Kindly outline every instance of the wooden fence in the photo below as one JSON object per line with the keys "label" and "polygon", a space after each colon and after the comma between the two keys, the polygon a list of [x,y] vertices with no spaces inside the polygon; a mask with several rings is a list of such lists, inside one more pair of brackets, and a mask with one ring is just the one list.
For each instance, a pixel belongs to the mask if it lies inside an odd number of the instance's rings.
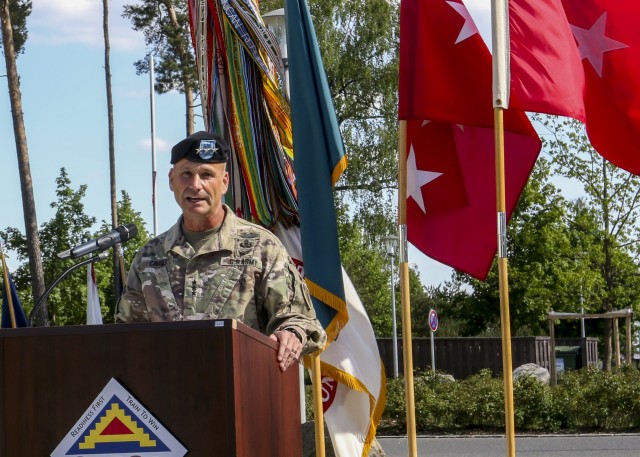
{"label": "wooden fence", "polygon": [[[450,374],[457,379],[463,379],[478,372],[482,369],[489,368],[495,375],[502,374],[502,339],[497,337],[469,338],[462,338],[436,337],[434,341],[435,345],[435,369]],[[545,368],[549,369],[550,343],[550,337],[512,337],[512,365],[514,369],[521,365],[528,363],[534,363]],[[597,338],[556,338],[556,346],[581,346],[581,366],[597,366],[598,361]],[[413,364],[415,370],[431,369],[431,342],[429,338],[414,338],[413,343]],[[391,338],[378,338],[377,342],[381,357],[384,363],[388,377],[393,376],[393,342]],[[403,341],[398,338],[398,373],[403,373]]]}

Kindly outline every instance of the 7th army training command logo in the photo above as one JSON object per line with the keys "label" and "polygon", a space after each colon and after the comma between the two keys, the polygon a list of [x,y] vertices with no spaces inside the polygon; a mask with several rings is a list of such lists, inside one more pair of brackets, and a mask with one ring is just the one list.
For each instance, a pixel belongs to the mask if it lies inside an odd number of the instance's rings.
{"label": "7th army training command logo", "polygon": [[141,404],[114,379],[111,379],[102,391],[53,452],[50,457],[85,457],[89,456],[112,457],[127,455],[174,457],[184,457],[187,451]]}

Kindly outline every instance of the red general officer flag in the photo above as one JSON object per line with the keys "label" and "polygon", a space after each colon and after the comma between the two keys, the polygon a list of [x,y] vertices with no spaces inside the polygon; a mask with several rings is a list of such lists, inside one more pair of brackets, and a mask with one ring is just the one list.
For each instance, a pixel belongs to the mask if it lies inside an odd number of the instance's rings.
{"label": "red general officer flag", "polygon": [[466,7],[460,1],[430,0],[402,0],[401,5],[399,90],[399,119],[427,119],[469,125],[493,126],[492,97],[491,93],[492,81],[490,55]]}
{"label": "red general officer flag", "polygon": [[[480,279],[486,278],[497,249],[497,238],[493,128],[456,125],[432,122],[423,126],[421,121],[411,120],[408,124],[407,142],[409,149],[407,172],[409,182],[416,182],[415,186],[408,185],[407,215],[408,239],[417,248],[432,258]],[[507,215],[511,213],[526,182],[539,152],[540,144],[537,137],[505,131],[505,148],[519,153],[505,154]],[[454,156],[459,164],[458,174],[446,173],[429,180],[427,174],[438,168],[429,166],[432,156]],[[459,189],[465,189],[466,203],[459,198]],[[410,175],[419,177],[412,181]],[[415,167],[411,164],[415,158]],[[420,197],[424,202],[421,206]]]}
{"label": "red general officer flag", "polygon": [[[399,118],[408,120],[407,139],[407,221],[409,241],[421,251],[435,259],[480,279],[486,278],[497,249],[496,187],[493,121],[491,56],[465,6],[460,1],[428,0],[402,0],[401,7]],[[541,146],[538,136],[523,112],[509,110],[504,113],[505,127],[505,164],[507,217],[511,213],[536,161]]]}
{"label": "red general officer flag", "polygon": [[594,148],[611,163],[635,174],[640,174],[640,163],[636,152],[640,143],[640,64],[640,34],[637,29],[640,22],[640,3],[634,0],[586,0],[578,2],[569,0],[510,0],[511,91],[513,108],[569,116],[585,122],[588,136]]}

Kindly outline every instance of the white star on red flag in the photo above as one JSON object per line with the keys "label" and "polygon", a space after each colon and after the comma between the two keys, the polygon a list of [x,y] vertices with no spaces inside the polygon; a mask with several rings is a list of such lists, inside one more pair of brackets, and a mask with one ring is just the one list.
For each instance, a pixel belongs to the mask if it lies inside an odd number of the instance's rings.
{"label": "white star on red flag", "polygon": [[426,209],[422,193],[422,187],[428,183],[440,177],[443,173],[419,170],[416,163],[416,158],[413,146],[411,144],[409,155],[407,161],[407,199],[412,198],[426,215]]}
{"label": "white star on red flag", "polygon": [[605,36],[606,12],[604,12],[596,22],[592,25],[590,29],[584,29],[570,24],[572,32],[578,44],[578,49],[581,58],[589,61],[599,77],[602,77],[603,56],[605,52],[628,47],[627,45],[612,39]]}
{"label": "white star on red flag", "polygon": [[466,20],[456,40],[455,45],[466,39],[471,37],[479,32],[476,25],[471,16],[467,8],[461,3],[450,1],[446,1],[450,6]]}

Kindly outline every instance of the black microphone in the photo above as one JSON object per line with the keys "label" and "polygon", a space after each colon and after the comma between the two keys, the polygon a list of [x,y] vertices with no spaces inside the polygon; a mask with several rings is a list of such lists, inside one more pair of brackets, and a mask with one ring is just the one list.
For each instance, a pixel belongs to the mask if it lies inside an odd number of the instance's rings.
{"label": "black microphone", "polygon": [[71,258],[72,259],[86,255],[96,251],[103,251],[108,249],[118,243],[123,243],[137,236],[138,232],[137,228],[135,224],[128,224],[117,227],[112,231],[93,240],[88,241],[69,250],[64,251],[58,254],[58,257],[62,259]]}

